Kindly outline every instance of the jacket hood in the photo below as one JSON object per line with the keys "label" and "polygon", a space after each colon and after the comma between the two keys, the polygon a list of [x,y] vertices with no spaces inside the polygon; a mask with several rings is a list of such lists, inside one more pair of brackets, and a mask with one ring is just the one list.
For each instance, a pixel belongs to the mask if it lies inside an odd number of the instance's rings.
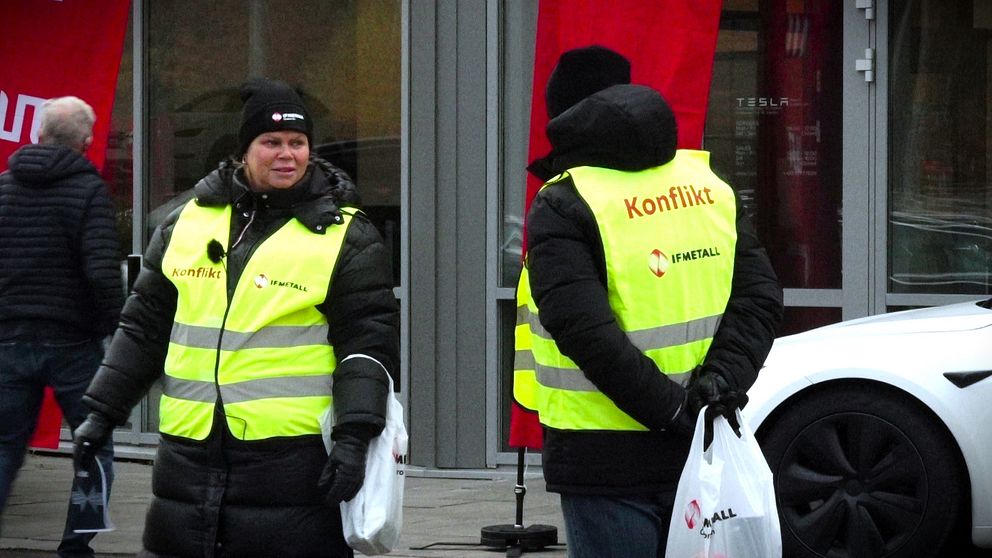
{"label": "jacket hood", "polygon": [[98,173],[90,161],[77,151],[65,146],[32,144],[21,147],[8,159],[9,169],[17,180],[25,184],[45,185],[70,176],[82,173]]}
{"label": "jacket hood", "polygon": [[637,171],[665,164],[674,157],[677,145],[677,128],[674,113],[660,93],[650,87],[624,84],[610,87],[586,98],[550,121],[545,129],[553,150],[547,157],[531,163],[531,172],[541,169],[549,169],[556,174],[577,166],[595,166],[627,171]]}

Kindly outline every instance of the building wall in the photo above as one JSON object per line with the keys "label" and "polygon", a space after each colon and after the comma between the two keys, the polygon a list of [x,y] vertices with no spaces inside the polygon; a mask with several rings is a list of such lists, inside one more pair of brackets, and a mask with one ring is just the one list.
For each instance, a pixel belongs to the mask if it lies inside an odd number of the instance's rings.
{"label": "building wall", "polygon": [[419,0],[410,3],[409,96],[409,285],[409,365],[411,382],[409,400],[412,462],[419,465],[450,468],[477,468],[486,466],[486,382],[487,328],[486,309],[488,248],[486,239],[488,176],[493,169],[487,167],[487,99],[491,92],[487,84],[486,0]]}
{"label": "building wall", "polygon": [[[450,470],[483,468],[516,462],[506,441],[512,362],[513,291],[518,274],[537,0],[294,0],[292,15],[282,14],[283,3],[237,0],[207,9],[194,0],[136,1],[120,77],[105,172],[119,206],[126,251],[140,251],[158,209],[216,162],[210,147],[236,124],[240,104],[229,90],[245,76],[260,72],[299,83],[320,105],[320,142],[349,157],[374,219],[394,254],[395,290],[403,311],[402,400],[406,403],[413,465]],[[980,0],[876,2],[870,19],[864,9],[830,0],[725,0],[704,147],[713,151],[713,166],[742,191],[786,284],[787,332],[897,308],[938,304],[986,295],[992,290],[992,190],[987,181],[991,69],[989,12]],[[155,444],[157,399],[153,390],[117,438],[134,446]],[[855,69],[867,49],[874,53],[873,82]],[[305,28],[295,40],[274,31],[286,26]],[[210,67],[193,64],[204,51],[212,55]],[[817,60],[802,59],[808,49],[821,48]],[[801,173],[783,172],[796,163]]]}

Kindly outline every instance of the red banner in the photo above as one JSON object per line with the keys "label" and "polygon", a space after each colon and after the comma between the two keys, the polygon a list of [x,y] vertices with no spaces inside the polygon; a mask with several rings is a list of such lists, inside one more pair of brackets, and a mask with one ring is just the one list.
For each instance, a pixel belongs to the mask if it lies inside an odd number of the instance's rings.
{"label": "red banner", "polygon": [[46,448],[53,449],[58,448],[62,421],[62,414],[54,395],[54,390],[50,387],[46,386],[44,392],[44,396],[35,431],[29,445],[36,448]]}
{"label": "red banner", "polygon": [[[6,170],[8,157],[22,145],[36,142],[40,120],[39,107],[48,98],[75,95],[90,104],[96,113],[93,144],[86,154],[99,170],[104,162],[112,110],[129,14],[130,0],[15,0],[0,4],[0,35],[3,39],[3,55],[0,59],[0,171]],[[31,443],[33,447],[58,448],[61,414],[50,389],[46,389],[39,423]]]}
{"label": "red banner", "polygon": [[[545,155],[551,148],[544,131],[548,121],[544,93],[546,82],[560,54],[573,48],[596,44],[610,48],[627,57],[631,63],[631,83],[649,85],[661,92],[676,114],[679,135],[678,148],[699,149],[702,142],[722,0],[625,0],[621,2],[605,2],[601,0],[541,0],[539,7],[531,111],[529,161]],[[526,208],[542,184],[536,177],[528,176]]]}
{"label": "red banner", "polygon": [[21,145],[37,142],[40,104],[49,98],[72,95],[81,98],[92,106],[96,114],[93,144],[86,154],[99,170],[103,165],[114,97],[129,13],[130,0],[18,0],[3,2],[0,6],[0,34],[3,38],[3,55],[0,59],[0,170],[7,169],[7,158]]}
{"label": "red banner", "polygon": [[[560,54],[573,48],[597,44],[623,54],[631,63],[631,82],[650,86],[661,92],[675,113],[678,126],[678,148],[701,148],[721,10],[722,0],[624,0],[620,2],[606,2],[602,0],[541,0],[539,7],[530,121],[529,162],[546,155],[551,149],[544,131],[548,121],[544,94],[546,82]],[[540,429],[536,415],[522,409],[514,402],[511,409],[509,446],[542,448]],[[542,183],[535,176],[527,175],[525,215]]]}

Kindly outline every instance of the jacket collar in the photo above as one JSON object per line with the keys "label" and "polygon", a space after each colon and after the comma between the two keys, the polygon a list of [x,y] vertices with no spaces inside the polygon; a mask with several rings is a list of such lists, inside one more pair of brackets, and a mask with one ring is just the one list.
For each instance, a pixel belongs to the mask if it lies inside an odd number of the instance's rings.
{"label": "jacket collar", "polygon": [[[346,198],[341,192],[354,192],[354,186],[346,174],[334,175],[328,173],[324,165],[312,160],[303,178],[291,188],[260,193],[252,191],[247,185],[242,167],[231,161],[225,161],[220,167],[198,182],[194,188],[194,194],[198,205],[213,207],[228,205],[259,211],[266,211],[276,214],[284,214],[295,218],[314,233],[321,234],[330,226],[343,223],[339,203],[339,198]],[[337,180],[333,186],[330,180]]]}

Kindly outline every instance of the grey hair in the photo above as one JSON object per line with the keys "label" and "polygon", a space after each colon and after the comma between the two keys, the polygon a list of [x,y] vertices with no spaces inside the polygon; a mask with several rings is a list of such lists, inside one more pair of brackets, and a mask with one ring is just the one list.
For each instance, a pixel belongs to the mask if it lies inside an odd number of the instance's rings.
{"label": "grey hair", "polygon": [[68,96],[48,99],[41,106],[41,118],[38,132],[40,143],[62,145],[81,150],[92,135],[92,131],[96,118],[95,113],[91,106],[81,99],[74,96]]}

